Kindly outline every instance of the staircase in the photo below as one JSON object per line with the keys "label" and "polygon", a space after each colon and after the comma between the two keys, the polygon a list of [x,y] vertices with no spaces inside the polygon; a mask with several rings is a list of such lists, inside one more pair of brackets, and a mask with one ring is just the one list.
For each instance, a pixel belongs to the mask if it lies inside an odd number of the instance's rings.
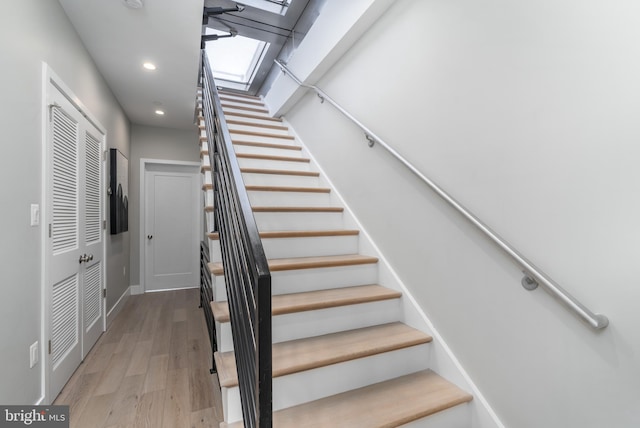
{"label": "staircase", "polygon": [[[272,118],[259,98],[220,92],[220,98],[272,274],[273,378],[273,426],[278,427],[400,427],[471,427],[469,407],[472,396],[432,371],[429,365],[433,337],[404,323],[406,302],[395,284],[379,284],[380,260],[374,255],[363,254],[363,239],[351,218],[299,143],[280,119]],[[218,341],[215,362],[222,391],[225,427],[242,427],[242,418],[220,249],[217,233],[209,233],[210,262],[209,267],[213,280],[213,301],[211,307],[215,320]],[[212,186],[205,130],[201,127],[203,185],[208,230],[213,230]]]}

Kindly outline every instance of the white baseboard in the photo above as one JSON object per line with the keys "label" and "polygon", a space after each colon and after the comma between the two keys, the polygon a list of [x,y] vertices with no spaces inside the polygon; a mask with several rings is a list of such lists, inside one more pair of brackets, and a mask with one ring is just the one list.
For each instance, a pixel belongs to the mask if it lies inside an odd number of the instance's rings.
{"label": "white baseboard", "polygon": [[130,292],[131,295],[135,295],[144,294],[145,291],[143,286],[141,285],[131,285],[130,288],[131,291]]}
{"label": "white baseboard", "polygon": [[107,328],[109,327],[124,305],[131,294],[131,287],[130,285],[120,297],[111,310],[108,311],[107,316]]}

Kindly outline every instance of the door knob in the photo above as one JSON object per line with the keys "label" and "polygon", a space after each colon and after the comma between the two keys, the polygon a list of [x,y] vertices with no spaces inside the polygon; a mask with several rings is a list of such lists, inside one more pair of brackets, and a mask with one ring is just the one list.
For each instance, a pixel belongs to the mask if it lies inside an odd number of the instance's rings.
{"label": "door knob", "polygon": [[153,235],[147,235],[147,237],[150,241],[153,237]]}
{"label": "door knob", "polygon": [[84,254],[79,257],[79,263],[81,263],[89,261],[88,255]]}
{"label": "door knob", "polygon": [[92,261],[94,257],[93,254],[90,254],[87,259],[87,261]]}

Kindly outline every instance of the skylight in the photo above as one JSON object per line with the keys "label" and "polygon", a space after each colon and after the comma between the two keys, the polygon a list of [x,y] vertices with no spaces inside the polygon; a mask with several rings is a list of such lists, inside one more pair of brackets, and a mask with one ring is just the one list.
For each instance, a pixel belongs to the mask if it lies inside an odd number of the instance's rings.
{"label": "skylight", "polygon": [[245,0],[240,3],[245,5],[257,8],[272,13],[280,14],[281,15],[285,15],[287,9],[291,4],[293,0]]}
{"label": "skylight", "polygon": [[[269,45],[265,42],[241,36],[223,38],[213,41],[206,42],[206,50],[210,63],[214,77],[220,86],[232,87],[236,89],[248,89],[255,75],[257,69]],[[216,34],[222,36],[229,34],[224,32],[208,28],[206,34]]]}

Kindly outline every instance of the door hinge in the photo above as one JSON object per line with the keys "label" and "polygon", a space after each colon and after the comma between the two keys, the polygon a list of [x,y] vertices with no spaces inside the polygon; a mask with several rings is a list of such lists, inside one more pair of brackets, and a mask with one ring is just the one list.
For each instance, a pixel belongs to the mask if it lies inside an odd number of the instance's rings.
{"label": "door hinge", "polygon": [[101,160],[106,161],[107,157],[107,150],[103,151],[103,159]]}
{"label": "door hinge", "polygon": [[50,339],[48,342],[48,354],[51,354],[52,352],[52,343]]}
{"label": "door hinge", "polygon": [[50,222],[48,225],[48,233],[50,239],[52,236],[52,225]]}
{"label": "door hinge", "polygon": [[103,230],[106,230],[107,221],[105,220],[103,220]]}
{"label": "door hinge", "polygon": [[106,288],[104,289],[103,290],[103,298],[106,298],[107,296],[107,292]]}

